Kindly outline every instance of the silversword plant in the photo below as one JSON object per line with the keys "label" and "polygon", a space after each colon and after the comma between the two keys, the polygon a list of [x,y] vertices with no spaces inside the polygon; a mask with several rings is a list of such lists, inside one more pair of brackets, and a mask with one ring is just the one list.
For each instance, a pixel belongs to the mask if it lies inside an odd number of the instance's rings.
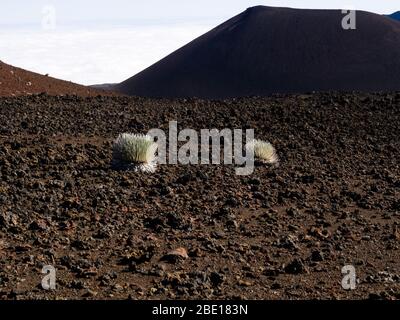
{"label": "silversword plant", "polygon": [[156,162],[157,143],[155,143],[153,137],[145,135],[126,133],[121,133],[113,143],[113,165],[115,168],[129,170],[148,172],[155,172],[157,163]]}
{"label": "silversword plant", "polygon": [[266,164],[277,164],[279,161],[279,159],[275,149],[272,145],[272,144],[266,141],[255,139],[253,139],[253,140],[247,143],[246,146],[246,151],[249,152],[254,152],[254,158],[256,162],[258,162]]}

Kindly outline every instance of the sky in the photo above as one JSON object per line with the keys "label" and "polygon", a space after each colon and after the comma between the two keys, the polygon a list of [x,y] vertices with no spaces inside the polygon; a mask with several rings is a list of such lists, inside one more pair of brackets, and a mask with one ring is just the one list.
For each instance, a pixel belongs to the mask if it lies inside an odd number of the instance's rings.
{"label": "sky", "polygon": [[151,65],[188,42],[249,7],[257,5],[279,6],[283,7],[333,9],[352,8],[386,14],[400,10],[400,2],[396,0],[373,1],[369,0],[282,0],[278,1],[226,0],[112,0],[2,0],[0,14],[0,60],[19,67],[67,80],[85,84],[113,83],[122,81]]}

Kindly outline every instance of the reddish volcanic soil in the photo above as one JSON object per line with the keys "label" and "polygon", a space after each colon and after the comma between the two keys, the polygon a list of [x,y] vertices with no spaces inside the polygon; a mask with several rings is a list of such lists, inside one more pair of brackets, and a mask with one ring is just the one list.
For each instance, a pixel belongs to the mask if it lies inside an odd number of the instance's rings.
{"label": "reddish volcanic soil", "polygon": [[[215,101],[197,100],[154,100],[124,97],[98,97],[92,98],[35,96],[0,99],[0,299],[274,299],[400,299],[400,94],[332,94],[282,96]],[[111,168],[112,140],[121,132],[145,133],[153,127],[167,129],[170,120],[177,120],[180,129],[187,128],[254,128],[256,137],[271,140],[281,157],[280,167],[259,166],[251,176],[236,176],[232,166],[163,165],[153,174],[116,171]],[[354,265],[358,279],[356,290],[347,291],[341,287],[341,268],[346,265]],[[41,289],[42,267],[50,264],[57,268],[56,290],[51,292]],[[182,247],[174,256],[167,253]]]}
{"label": "reddish volcanic soil", "polygon": [[6,97],[26,95],[45,93],[49,95],[76,95],[84,97],[102,95],[115,96],[118,94],[102,90],[95,89],[74,83],[53,78],[48,76],[42,75],[12,66],[4,63],[0,61],[0,96]]}

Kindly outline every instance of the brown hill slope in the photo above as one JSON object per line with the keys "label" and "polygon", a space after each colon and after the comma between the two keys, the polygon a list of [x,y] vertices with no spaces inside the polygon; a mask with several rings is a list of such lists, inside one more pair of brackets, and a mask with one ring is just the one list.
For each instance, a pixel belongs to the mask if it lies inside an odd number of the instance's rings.
{"label": "brown hill slope", "polygon": [[116,90],[131,95],[155,97],[186,97],[221,98],[254,95],[267,95],[272,93],[339,90],[377,91],[382,90],[400,90],[400,23],[387,17],[362,11],[357,11],[357,30],[343,30],[341,22],[344,16],[340,10],[309,10],[258,6],[249,9],[212,30],[140,73],[116,86]]}
{"label": "brown hill slope", "polygon": [[51,95],[62,95],[73,94],[84,97],[89,96],[103,95],[112,96],[116,95],[115,93],[88,87],[70,82],[57,79],[48,76],[42,75],[12,66],[4,63],[0,61],[0,96],[16,96],[33,94],[44,93]]}

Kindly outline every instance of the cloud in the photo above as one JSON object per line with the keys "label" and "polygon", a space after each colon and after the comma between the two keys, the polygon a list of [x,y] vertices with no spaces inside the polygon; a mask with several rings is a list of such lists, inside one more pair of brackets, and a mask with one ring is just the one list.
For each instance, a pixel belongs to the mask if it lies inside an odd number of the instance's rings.
{"label": "cloud", "polygon": [[190,41],[206,32],[215,26],[215,22],[195,24],[188,24],[147,25],[123,27],[69,28],[57,28],[53,31],[37,30],[4,30],[0,32],[0,44],[1,60],[12,65],[40,73],[45,74],[47,73],[54,77],[83,84],[113,83],[120,82],[141,71]]}

